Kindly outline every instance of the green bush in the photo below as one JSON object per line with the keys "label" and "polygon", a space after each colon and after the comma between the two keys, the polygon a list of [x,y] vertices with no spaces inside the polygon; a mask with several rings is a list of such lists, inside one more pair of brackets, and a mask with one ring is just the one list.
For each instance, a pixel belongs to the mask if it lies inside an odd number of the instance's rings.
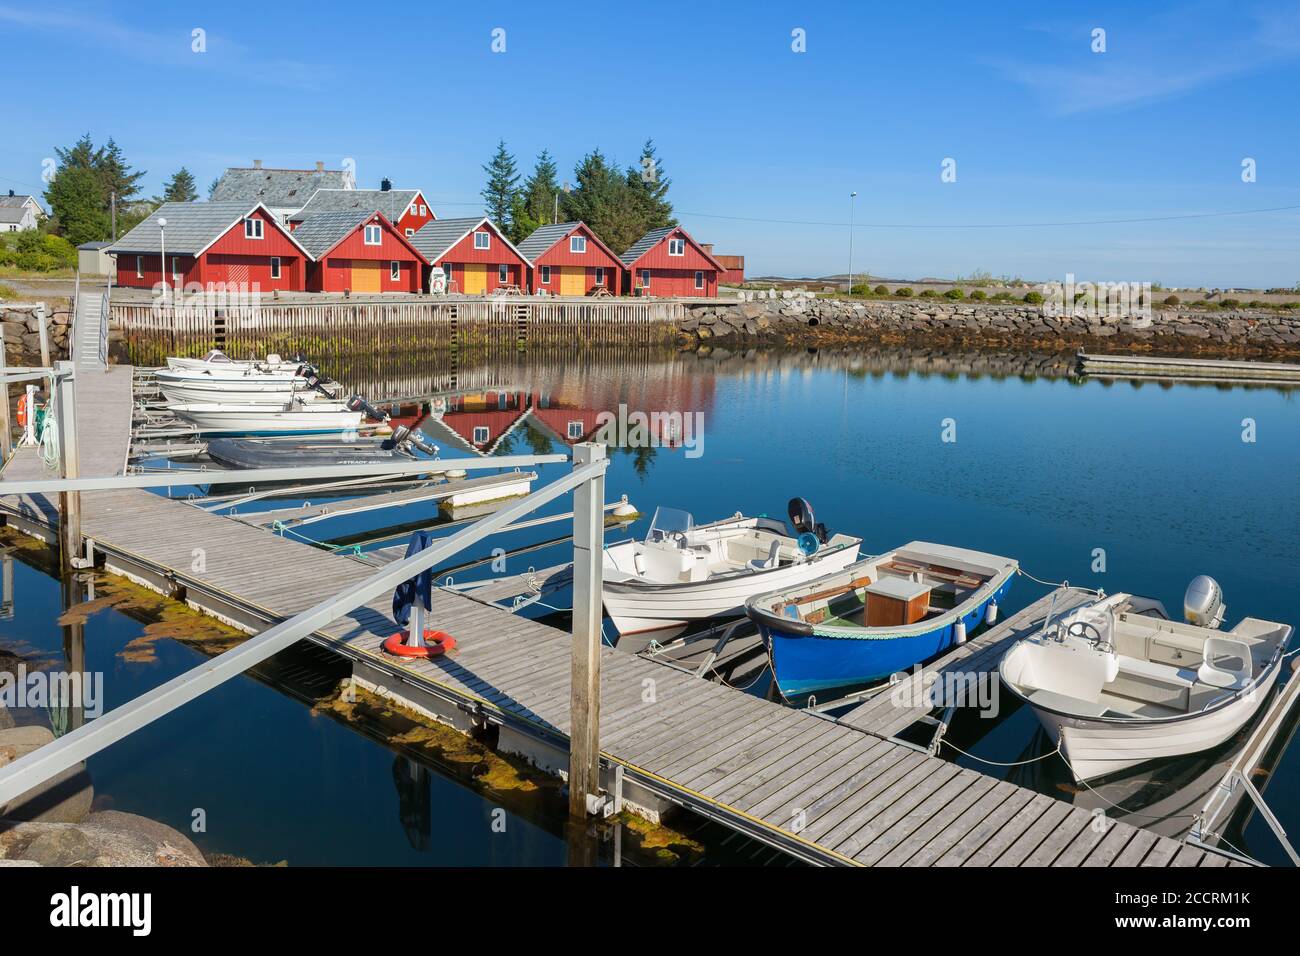
{"label": "green bush", "polygon": [[925,289],[919,294],[919,298],[933,299],[938,297],[938,293],[932,289]]}
{"label": "green bush", "polygon": [[977,289],[971,292],[969,299],[974,300],[983,300],[987,298],[987,294],[981,289]]}
{"label": "green bush", "polygon": [[1024,295],[1023,300],[1025,303],[1032,304],[1041,304],[1043,301],[1043,296],[1040,292],[1034,291],[1030,291]]}
{"label": "green bush", "polygon": [[954,301],[966,298],[963,290],[959,288],[954,288],[948,290],[943,293],[943,297]]}
{"label": "green bush", "polygon": [[867,296],[870,292],[870,287],[864,283],[851,286],[850,291],[850,295]]}
{"label": "green bush", "polygon": [[11,300],[19,297],[18,291],[11,286],[0,284],[0,300]]}
{"label": "green bush", "polygon": [[1014,301],[1015,296],[1011,293],[1006,291],[1001,291],[996,293],[992,296],[990,301],[1003,302],[1007,302]]}
{"label": "green bush", "polygon": [[899,289],[895,290],[893,294],[897,297],[905,297],[909,298],[915,295],[913,288],[907,287],[900,287]]}
{"label": "green bush", "polygon": [[1178,306],[1180,302],[1179,296],[1171,294],[1163,300],[1163,304],[1167,306]]}
{"label": "green bush", "polygon": [[889,291],[887,287],[883,284],[878,284],[873,290],[874,294],[879,295],[888,295]]}
{"label": "green bush", "polygon": [[1221,300],[1220,304],[1223,309],[1237,309],[1241,307],[1241,304],[1239,300],[1235,298],[1229,298]]}

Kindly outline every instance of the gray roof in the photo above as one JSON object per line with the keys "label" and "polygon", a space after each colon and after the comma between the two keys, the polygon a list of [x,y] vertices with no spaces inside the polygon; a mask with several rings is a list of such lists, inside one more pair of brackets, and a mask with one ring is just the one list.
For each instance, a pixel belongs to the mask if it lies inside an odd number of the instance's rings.
{"label": "gray roof", "polygon": [[293,233],[294,237],[316,260],[357,227],[376,213],[375,209],[359,210],[322,213],[311,217],[302,223]]}
{"label": "gray roof", "polygon": [[305,206],[292,215],[293,220],[303,220],[320,214],[355,210],[380,211],[392,222],[396,223],[418,194],[419,190],[337,189],[319,189]]}
{"label": "gray roof", "polygon": [[230,168],[225,171],[210,197],[212,201],[243,201],[250,205],[256,202],[261,202],[272,208],[302,208],[320,188],[345,189],[352,185],[350,174],[342,170],[308,170],[253,168]]}
{"label": "gray roof", "polygon": [[166,250],[178,254],[197,254],[256,207],[256,203],[241,201],[218,202],[165,203],[111,246],[110,252],[156,253],[160,251],[158,219],[166,217]]}
{"label": "gray roof", "polygon": [[36,202],[39,208],[39,203],[34,196],[25,194],[15,195],[0,194],[0,208],[11,207],[21,207],[29,200]]}
{"label": "gray roof", "polygon": [[553,245],[581,224],[577,221],[541,226],[521,242],[518,247],[519,251],[531,260],[545,252]]}
{"label": "gray roof", "polygon": [[96,242],[88,242],[78,245],[76,249],[90,251],[104,249],[110,247],[113,243],[106,241],[98,241]]}
{"label": "gray roof", "polygon": [[28,210],[20,206],[0,206],[0,222],[21,222],[23,218],[27,215]]}
{"label": "gray roof", "polygon": [[409,237],[409,241],[431,263],[435,262],[462,238],[476,227],[486,221],[485,217],[431,220]]}
{"label": "gray roof", "polygon": [[643,236],[620,257],[625,265],[631,265],[642,255],[662,240],[665,236],[674,231],[677,227],[666,227],[649,231]]}

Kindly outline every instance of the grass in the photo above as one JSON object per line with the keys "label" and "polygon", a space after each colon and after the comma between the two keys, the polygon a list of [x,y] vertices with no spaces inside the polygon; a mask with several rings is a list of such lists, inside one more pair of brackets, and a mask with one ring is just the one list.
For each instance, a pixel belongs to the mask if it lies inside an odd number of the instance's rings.
{"label": "grass", "polygon": [[17,290],[11,286],[0,283],[0,301],[11,300],[19,299],[19,294]]}

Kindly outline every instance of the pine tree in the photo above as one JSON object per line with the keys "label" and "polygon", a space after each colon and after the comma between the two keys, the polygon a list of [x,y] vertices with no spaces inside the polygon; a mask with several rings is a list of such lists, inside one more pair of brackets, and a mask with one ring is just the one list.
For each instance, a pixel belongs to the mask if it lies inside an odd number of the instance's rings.
{"label": "pine tree", "polygon": [[109,239],[110,223],[105,209],[101,182],[93,170],[83,166],[71,166],[58,172],[45,191],[45,197],[50,209],[54,227],[58,233],[74,245],[92,241],[103,241]]}
{"label": "pine tree", "polygon": [[146,175],[145,171],[134,172],[112,137],[96,154],[95,168],[99,176],[106,196],[115,194],[119,203],[127,202],[140,192],[138,182]]}
{"label": "pine tree", "polygon": [[543,149],[537,158],[533,173],[525,180],[523,188],[524,204],[527,216],[538,225],[555,222],[556,212],[556,199],[560,191],[557,166],[547,150]]}
{"label": "pine tree", "polygon": [[514,157],[507,150],[504,140],[501,140],[495,153],[490,162],[482,167],[488,175],[488,181],[481,193],[488,217],[502,230],[510,232],[510,218],[519,177]]}
{"label": "pine tree", "polygon": [[627,182],[637,200],[643,226],[642,233],[653,229],[676,225],[677,221],[672,214],[672,205],[666,198],[671,181],[666,175],[662,164],[657,157],[653,140],[648,138],[643,147],[638,166],[627,169]]}
{"label": "pine tree", "polygon": [[576,186],[573,191],[562,196],[562,215],[569,221],[583,221],[608,245],[617,252],[631,246],[645,231],[640,226],[642,219],[637,198],[617,169],[605,159],[604,155],[597,149],[585,156],[575,169]]}
{"label": "pine tree", "polygon": [[196,182],[193,176],[186,167],[181,167],[164,185],[163,194],[161,198],[161,202],[192,202],[197,201],[198,197]]}

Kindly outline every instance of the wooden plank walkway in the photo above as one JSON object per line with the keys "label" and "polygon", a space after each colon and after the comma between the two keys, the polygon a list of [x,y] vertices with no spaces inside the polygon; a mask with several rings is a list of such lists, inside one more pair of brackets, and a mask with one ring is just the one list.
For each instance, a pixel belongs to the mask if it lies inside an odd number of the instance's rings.
{"label": "wooden plank walkway", "polygon": [[[638,782],[737,831],[815,863],[856,865],[1214,865],[1222,858],[1107,819],[1095,830],[1089,813],[807,711],[789,709],[611,648],[602,648],[601,753]],[[358,563],[146,491],[127,490],[83,494],[83,532],[116,553],[160,570],[193,592],[225,595],[270,621],[283,620],[339,592],[365,573]],[[376,664],[433,693],[492,711],[513,728],[553,743],[569,730],[570,635],[457,593],[436,588],[431,620],[460,639],[455,653],[429,661],[396,661],[378,648],[394,629],[387,597],[357,609],[313,637],[314,641]],[[130,369],[86,377],[78,391],[83,420],[101,419],[102,437],[82,424],[84,474],[120,471],[128,441]],[[30,449],[11,464],[15,474],[40,472]],[[48,517],[51,510],[1,498],[2,507]]]}

